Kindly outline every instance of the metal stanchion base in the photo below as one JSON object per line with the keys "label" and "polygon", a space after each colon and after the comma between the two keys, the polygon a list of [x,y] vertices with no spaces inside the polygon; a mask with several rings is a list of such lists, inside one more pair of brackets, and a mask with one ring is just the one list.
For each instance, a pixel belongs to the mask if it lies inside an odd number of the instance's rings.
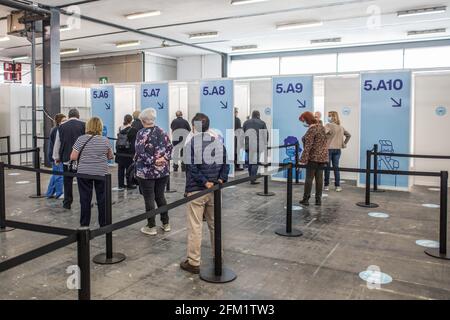
{"label": "metal stanchion base", "polygon": [[39,199],[46,198],[46,196],[44,195],[33,195],[29,196],[29,198],[34,199]]}
{"label": "metal stanchion base", "polygon": [[264,196],[268,197],[275,196],[276,194],[272,192],[265,193],[263,192],[258,192],[257,195],[260,196]]}
{"label": "metal stanchion base", "polygon": [[228,283],[234,281],[237,277],[237,275],[231,270],[225,267],[222,267],[222,275],[219,276],[215,275],[215,270],[214,266],[210,267],[201,268],[200,273],[200,279],[210,283]]}
{"label": "metal stanchion base", "polygon": [[378,189],[377,190],[371,189],[371,192],[376,193],[384,193],[385,191],[386,190],[382,190]]}
{"label": "metal stanchion base", "polygon": [[303,234],[300,230],[294,229],[293,228],[291,232],[287,232],[285,227],[280,229],[276,230],[275,233],[280,236],[287,237],[299,237],[303,236]]}
{"label": "metal stanchion base", "polygon": [[357,206],[365,208],[377,208],[380,206],[377,204],[373,203],[367,204],[364,202],[360,202],[356,204]]}
{"label": "metal stanchion base", "polygon": [[439,249],[429,249],[425,250],[425,253],[430,256],[436,258],[444,260],[450,260],[450,254],[442,254]]}
{"label": "metal stanchion base", "polygon": [[108,265],[117,264],[125,260],[126,258],[126,256],[124,254],[120,253],[113,253],[112,258],[107,258],[105,253],[97,255],[93,258],[93,262],[97,264],[104,265]]}
{"label": "metal stanchion base", "polygon": [[5,233],[15,230],[14,228],[4,227],[6,228],[1,229],[3,228],[0,228],[0,233]]}

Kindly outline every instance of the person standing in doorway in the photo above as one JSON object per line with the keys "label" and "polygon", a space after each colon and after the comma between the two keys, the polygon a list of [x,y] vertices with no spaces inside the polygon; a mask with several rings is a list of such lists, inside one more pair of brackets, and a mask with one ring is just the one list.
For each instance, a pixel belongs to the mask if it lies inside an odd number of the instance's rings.
{"label": "person standing in doorway", "polygon": [[[79,120],[80,116],[78,109],[70,109],[68,116],[68,120],[59,127],[56,135],[55,144],[53,150],[53,158],[56,165],[63,163],[63,168],[64,172],[69,172],[70,155],[71,155],[74,144],[80,136],[84,135],[86,126],[85,123]],[[69,211],[73,202],[73,177],[64,176],[63,180],[64,182],[64,196],[63,207]]]}
{"label": "person standing in doorway", "polygon": [[299,119],[308,130],[303,138],[304,149],[300,161],[300,165],[306,165],[306,178],[304,190],[304,196],[300,204],[305,206],[309,206],[309,200],[311,196],[312,186],[315,179],[316,186],[316,205],[320,207],[323,188],[323,171],[328,161],[328,147],[325,129],[318,121],[311,112],[306,112],[301,115]]}
{"label": "person standing in doorway", "polygon": [[[188,121],[184,119],[182,111],[176,111],[176,119],[173,120],[171,124],[171,129],[173,136],[175,133],[178,139],[173,141],[173,146],[175,147],[178,145],[184,145],[184,141],[187,136],[191,131],[191,127]],[[174,157],[173,162],[174,160],[173,167],[174,171],[177,172],[179,167],[178,159],[182,159],[183,155],[183,148],[181,148],[180,153]],[[181,166],[182,172],[185,172],[185,165],[183,161],[181,161]]]}
{"label": "person standing in doorway", "polygon": [[[53,151],[57,133],[60,125],[66,121],[66,116],[63,114],[57,114],[54,118],[54,126],[51,131],[49,138],[48,155],[47,155],[49,163],[53,164],[52,165],[52,170],[55,172],[63,172],[63,163],[55,164],[53,157]],[[58,199],[62,196],[63,192],[63,176],[52,175],[47,189],[46,198],[54,198]]]}
{"label": "person standing in doorway", "polygon": [[136,187],[130,179],[127,179],[127,184],[125,185],[125,177],[131,177],[128,171],[133,161],[133,157],[135,153],[135,142],[137,133],[136,129],[132,127],[132,123],[133,119],[131,115],[125,115],[123,125],[119,128],[118,139],[116,143],[116,149],[117,153],[115,161],[118,165],[118,185],[119,191],[123,191],[125,188],[130,189],[136,189]]}
{"label": "person standing in doorway", "polygon": [[317,111],[314,113],[314,117],[318,122],[319,124],[323,126],[322,113],[323,112]]}
{"label": "person standing in doorway", "polygon": [[[245,144],[248,160],[248,169],[250,177],[255,177],[258,172],[260,157],[261,152],[266,151],[269,137],[266,123],[260,119],[260,112],[256,110],[252,112],[252,118],[244,123],[243,128],[245,134],[246,132]],[[248,137],[256,133],[256,141],[251,141]],[[254,179],[251,183],[252,185],[259,184],[259,182]],[[258,144],[255,146],[254,144]]]}
{"label": "person standing in doorway", "polygon": [[[242,171],[244,170],[238,162],[241,151],[241,149],[238,150],[238,142],[237,135],[235,135],[235,148],[234,157],[235,167],[236,171]],[[235,108],[235,132],[238,130],[242,129],[242,124],[240,118],[238,117],[239,113],[239,112],[238,108]]]}
{"label": "person standing in doorway", "polygon": [[133,112],[133,121],[131,126],[138,132],[139,131],[142,129],[143,129],[143,125],[139,117],[140,117],[141,111],[137,111],[139,110]]}
{"label": "person standing in doorway", "polygon": [[[334,174],[335,178],[335,187],[336,192],[341,192],[342,190],[340,183],[340,174],[339,165],[341,154],[341,150],[347,147],[347,145],[351,138],[351,134],[341,125],[339,114],[335,111],[330,111],[328,114],[328,123],[325,127],[325,129],[327,136],[329,156],[329,162],[333,167]],[[330,179],[330,171],[328,168],[325,172],[325,191],[329,191]]]}

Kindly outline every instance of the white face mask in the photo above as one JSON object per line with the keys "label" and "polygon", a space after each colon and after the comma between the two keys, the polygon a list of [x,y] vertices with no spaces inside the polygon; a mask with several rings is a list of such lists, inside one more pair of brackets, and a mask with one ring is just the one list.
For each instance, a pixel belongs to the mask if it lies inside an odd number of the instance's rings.
{"label": "white face mask", "polygon": [[307,128],[311,127],[305,122],[303,122],[303,126]]}
{"label": "white face mask", "polygon": [[333,123],[333,118],[329,116],[328,118],[328,122],[331,123]]}

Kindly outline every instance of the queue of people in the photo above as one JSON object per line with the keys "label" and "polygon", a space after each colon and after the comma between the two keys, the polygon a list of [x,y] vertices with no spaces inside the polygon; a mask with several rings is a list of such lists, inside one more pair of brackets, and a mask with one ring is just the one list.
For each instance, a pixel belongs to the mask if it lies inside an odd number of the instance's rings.
{"label": "queue of people", "polygon": [[[170,175],[170,164],[174,151],[174,146],[181,144],[185,153],[182,164],[182,170],[186,172],[185,197],[190,196],[202,191],[227,182],[230,169],[227,159],[227,152],[219,135],[210,128],[210,121],[207,115],[200,113],[196,114],[191,124],[184,119],[181,111],[177,112],[177,118],[172,122],[171,129],[177,141],[173,144],[165,131],[156,125],[157,111],[151,108],[131,115],[125,115],[123,124],[118,131],[115,160],[118,165],[118,175],[119,191],[136,188],[133,181],[136,181],[144,201],[147,212],[166,205],[165,190]],[[86,176],[78,179],[81,211],[80,225],[86,227],[90,225],[92,201],[94,189],[96,194],[98,210],[98,221],[101,227],[106,224],[105,181],[91,176],[102,177],[108,173],[108,161],[114,159],[114,152],[108,138],[103,136],[103,124],[101,118],[93,117],[86,124],[79,120],[79,112],[75,109],[69,111],[68,120],[62,114],[55,116],[55,126],[51,133],[49,144],[52,163],[54,171],[75,172]],[[302,140],[304,149],[299,163],[306,166],[306,178],[304,194],[300,204],[308,207],[314,181],[316,185],[315,204],[320,206],[323,190],[329,190],[330,178],[329,162],[333,167],[336,191],[342,191],[340,184],[339,161],[342,149],[346,147],[351,136],[341,125],[338,112],[328,112],[328,123],[324,126],[319,113],[304,112],[299,119],[308,129]],[[199,273],[203,221],[207,222],[213,247],[214,229],[214,197],[211,193],[187,203],[188,233],[187,258],[181,262],[180,268],[192,273]],[[256,150],[249,145],[248,136],[245,143],[249,176],[257,176],[261,145],[267,147],[269,136],[260,135],[260,131],[267,133],[267,126],[261,119],[258,111],[254,111],[251,118],[243,123],[243,131],[255,130],[257,139]],[[56,177],[52,177],[47,193],[48,197],[60,197],[63,193],[61,184],[65,185],[63,208],[71,209],[73,198],[72,190],[73,178],[64,176],[63,183]],[[154,215],[140,231],[146,235],[153,236],[158,234]],[[168,212],[162,212],[160,218],[163,232],[171,232]],[[190,132],[189,135],[175,136],[178,129]]]}

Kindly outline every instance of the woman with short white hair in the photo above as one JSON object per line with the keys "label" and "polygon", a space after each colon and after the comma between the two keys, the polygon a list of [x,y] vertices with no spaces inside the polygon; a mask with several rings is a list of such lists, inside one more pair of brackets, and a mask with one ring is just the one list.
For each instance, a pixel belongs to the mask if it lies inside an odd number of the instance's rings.
{"label": "woman with short white hair", "polygon": [[[136,139],[136,152],[135,156],[136,170],[136,176],[139,183],[140,191],[144,198],[146,211],[150,211],[155,209],[155,200],[158,207],[165,206],[167,203],[165,197],[165,188],[169,178],[169,165],[172,155],[172,151],[173,147],[168,135],[162,129],[155,125],[156,121],[156,110],[152,108],[143,110],[139,116],[144,128],[138,132]],[[157,234],[155,217],[148,219],[148,224],[140,230],[142,233],[153,236]],[[160,214],[163,232],[170,232],[171,228],[169,222],[168,211]]]}

